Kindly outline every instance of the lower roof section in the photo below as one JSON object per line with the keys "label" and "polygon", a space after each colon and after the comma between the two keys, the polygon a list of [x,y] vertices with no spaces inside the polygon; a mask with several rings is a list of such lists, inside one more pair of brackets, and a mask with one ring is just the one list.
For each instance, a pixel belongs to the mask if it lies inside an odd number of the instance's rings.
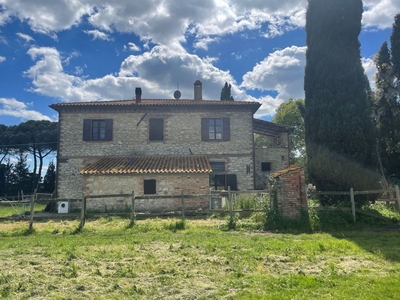
{"label": "lower roof section", "polygon": [[267,136],[279,137],[282,133],[290,133],[293,131],[293,127],[270,122],[263,120],[257,119],[253,119],[253,125],[254,133]]}
{"label": "lower roof section", "polygon": [[80,174],[85,175],[119,174],[159,174],[194,173],[211,173],[212,170],[207,156],[191,155],[189,156],[133,156],[103,157],[98,160],[94,163],[86,167],[80,171]]}

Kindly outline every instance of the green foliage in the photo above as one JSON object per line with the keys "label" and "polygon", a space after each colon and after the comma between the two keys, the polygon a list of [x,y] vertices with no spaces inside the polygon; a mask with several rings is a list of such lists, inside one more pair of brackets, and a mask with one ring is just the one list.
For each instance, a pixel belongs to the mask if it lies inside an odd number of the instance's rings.
{"label": "green foliage", "polygon": [[392,29],[392,33],[390,38],[391,44],[391,60],[393,65],[394,71],[394,73],[397,79],[397,83],[399,86],[400,76],[400,13],[397,13],[394,19],[394,21]]}
{"label": "green foliage", "polygon": [[374,95],[374,105],[375,117],[378,129],[378,149],[383,171],[386,177],[400,178],[400,104],[398,101],[399,93],[399,89],[396,85],[396,81],[390,53],[386,42],[384,42],[374,60],[377,70],[375,77],[376,89]]}
{"label": "green foliage", "polygon": [[[363,166],[362,164],[354,160],[343,157],[334,152],[322,147],[319,147],[317,155],[315,155],[314,159],[308,161],[308,168],[312,170],[314,178],[318,178],[319,185],[317,185],[317,190],[328,191],[349,191],[352,186],[354,190],[376,190],[380,189],[379,182],[380,178],[379,174],[375,171]],[[331,205],[341,198],[335,197],[321,197],[320,199],[322,203]],[[365,198],[357,198],[356,201],[364,201],[367,199]],[[359,203],[361,206],[363,203]]]}
{"label": "green foliage", "polygon": [[234,199],[233,204],[233,209],[236,210],[242,209],[247,210],[256,210],[265,208],[269,203],[269,198],[265,196],[261,197],[260,197],[256,194],[240,194]]}
{"label": "green foliage", "polygon": [[[360,44],[358,37],[361,30],[361,20],[363,9],[363,5],[361,0],[350,1],[346,0],[333,1],[329,0],[309,0],[306,18],[307,45],[305,79],[304,85],[305,91],[305,132],[307,155],[307,170],[310,181],[321,191],[333,190],[338,192],[347,186],[359,186],[359,176],[371,178],[364,173],[377,168],[375,129],[372,118],[371,95],[369,84],[360,60]],[[353,176],[343,175],[354,171]]]}
{"label": "green foliage", "polygon": [[234,99],[231,95],[231,84],[228,84],[226,81],[225,84],[221,91],[221,93],[220,100],[224,100],[233,101]]}
{"label": "green foliage", "polygon": [[286,217],[278,210],[270,209],[272,210],[267,210],[266,216],[266,220],[264,225],[264,229],[267,230],[290,231],[301,232],[310,232],[312,229],[307,211],[302,211],[299,218],[293,219]]}
{"label": "green foliage", "polygon": [[169,222],[169,223],[164,225],[164,228],[173,232],[176,232],[180,230],[184,230],[187,229],[187,225],[186,220],[182,219],[184,220],[178,220]]}
{"label": "green foliage", "polygon": [[53,193],[55,190],[56,172],[54,163],[51,161],[49,164],[49,165],[43,180],[43,185],[42,192],[47,193]]}
{"label": "green foliage", "polygon": [[298,164],[305,167],[306,156],[305,139],[305,135],[304,120],[299,107],[304,107],[304,99],[298,99],[296,100],[291,98],[287,101],[282,103],[278,108],[275,116],[272,122],[279,124],[286,125],[293,127],[293,132],[289,135],[290,141],[290,162],[293,164]]}

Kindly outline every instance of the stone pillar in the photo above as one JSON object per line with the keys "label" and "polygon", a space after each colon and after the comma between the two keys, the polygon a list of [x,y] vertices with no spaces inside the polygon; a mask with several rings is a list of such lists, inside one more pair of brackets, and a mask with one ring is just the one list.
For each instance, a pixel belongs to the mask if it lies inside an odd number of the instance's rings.
{"label": "stone pillar", "polygon": [[277,209],[286,217],[294,219],[300,217],[302,210],[307,210],[308,206],[306,194],[306,188],[304,170],[297,165],[293,165],[288,168],[272,174],[269,180],[272,187],[271,194],[272,208]]}

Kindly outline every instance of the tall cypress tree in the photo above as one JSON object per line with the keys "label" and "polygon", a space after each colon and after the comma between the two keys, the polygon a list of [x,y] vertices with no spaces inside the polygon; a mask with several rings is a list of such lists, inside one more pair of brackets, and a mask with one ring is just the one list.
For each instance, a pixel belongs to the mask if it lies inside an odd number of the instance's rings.
{"label": "tall cypress tree", "polygon": [[400,34],[400,13],[399,13],[395,16],[394,21],[394,23],[392,29],[392,33],[390,38],[391,44],[391,59],[394,71],[394,74],[397,79],[397,82],[399,86],[400,84]]}
{"label": "tall cypress tree", "polygon": [[375,83],[376,87],[374,107],[376,120],[378,128],[378,147],[382,165],[385,175],[391,177],[400,177],[400,105],[397,100],[398,98],[398,90],[396,87],[396,82],[390,52],[388,48],[387,42],[384,42],[376,56],[374,57],[374,61],[377,68],[377,72],[375,76]]}
{"label": "tall cypress tree", "polygon": [[221,91],[220,101],[221,100],[229,100],[233,101],[234,99],[231,95],[231,84],[228,84],[226,81],[225,84]]}
{"label": "tall cypress tree", "polygon": [[372,100],[370,86],[361,63],[359,35],[361,30],[361,20],[363,9],[362,0],[309,0],[306,17],[307,50],[304,86],[305,92],[305,128],[308,163],[307,168],[310,181],[316,185],[317,189],[324,191],[335,191],[348,190],[352,187],[356,189],[370,188],[376,179],[374,171],[376,164],[375,129],[372,117]]}

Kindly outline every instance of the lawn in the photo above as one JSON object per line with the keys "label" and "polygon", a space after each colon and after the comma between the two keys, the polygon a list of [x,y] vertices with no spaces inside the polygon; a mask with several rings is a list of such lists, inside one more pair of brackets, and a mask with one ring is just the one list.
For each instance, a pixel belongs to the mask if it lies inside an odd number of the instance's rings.
{"label": "lawn", "polygon": [[28,221],[12,221],[0,222],[0,298],[15,299],[308,299],[400,299],[400,235],[398,231],[338,231],[329,233],[297,234],[263,232],[248,220],[238,220],[238,231],[227,231],[227,220],[215,218],[181,221],[174,219],[139,220],[134,227],[129,228],[129,220],[117,217],[106,217],[95,220],[88,219],[84,230],[78,234],[74,233],[79,220],[35,222],[33,234],[27,234]]}

